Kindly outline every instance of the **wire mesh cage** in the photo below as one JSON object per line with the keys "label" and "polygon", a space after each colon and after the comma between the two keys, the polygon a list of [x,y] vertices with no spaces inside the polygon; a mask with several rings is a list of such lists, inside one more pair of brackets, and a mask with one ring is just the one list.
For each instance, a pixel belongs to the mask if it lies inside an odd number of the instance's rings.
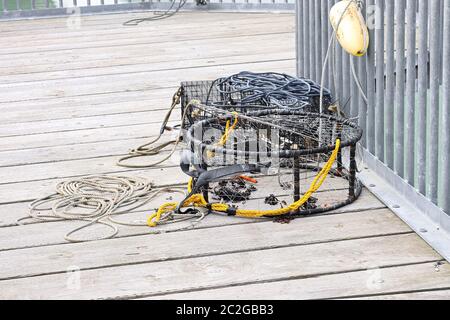
{"label": "wire mesh cage", "polygon": [[[188,129],[194,122],[204,119],[209,115],[199,110],[187,110],[187,105],[193,100],[197,100],[205,105],[212,106],[229,111],[235,111],[241,114],[270,109],[278,109],[301,110],[305,112],[321,112],[320,101],[321,87],[310,79],[299,78],[277,73],[260,73],[242,72],[231,76],[217,79],[213,81],[200,81],[182,82],[181,87],[181,102],[183,118],[183,128]],[[322,113],[329,113],[328,107],[333,103],[331,92],[325,87],[322,91]]]}
{"label": "wire mesh cage", "polygon": [[206,207],[213,211],[245,217],[295,217],[308,214],[321,213],[350,204],[359,197],[362,187],[356,176],[356,146],[362,135],[362,130],[351,121],[330,115],[305,112],[301,110],[271,109],[251,112],[246,114],[232,113],[214,107],[197,104],[190,108],[202,110],[210,116],[192,125],[186,133],[185,139],[188,149],[184,154],[182,162],[183,171],[192,177],[189,194],[179,207],[200,206]]}

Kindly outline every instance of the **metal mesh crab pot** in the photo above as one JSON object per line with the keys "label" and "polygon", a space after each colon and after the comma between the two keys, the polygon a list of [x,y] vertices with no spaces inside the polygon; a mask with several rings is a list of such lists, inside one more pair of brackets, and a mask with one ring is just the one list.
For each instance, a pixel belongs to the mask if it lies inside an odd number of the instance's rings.
{"label": "metal mesh crab pot", "polygon": [[[224,78],[220,78],[214,81],[201,81],[183,82],[181,85],[181,103],[182,115],[186,114],[183,118],[183,128],[188,129],[194,122],[206,119],[209,115],[199,110],[191,110],[187,107],[192,100],[197,100],[204,105],[213,106],[223,110],[231,111],[235,111],[241,114],[263,110],[272,109],[278,109],[301,110],[305,112],[320,112],[320,86],[309,79],[295,78],[284,74],[272,73],[260,73],[243,72]],[[328,114],[328,109],[332,102],[332,97],[329,89],[323,89],[323,111]]]}
{"label": "metal mesh crab pot", "polygon": [[[186,135],[187,151],[183,154],[182,169],[192,177],[188,196],[179,206],[179,211],[186,207],[205,207],[216,212],[245,217],[295,217],[310,214],[322,213],[342,207],[351,203],[359,197],[362,187],[356,176],[356,146],[362,135],[362,130],[351,121],[329,115],[310,113],[297,110],[277,110],[256,111],[245,115],[235,113],[203,119],[190,127]],[[207,112],[209,107],[200,105]]]}

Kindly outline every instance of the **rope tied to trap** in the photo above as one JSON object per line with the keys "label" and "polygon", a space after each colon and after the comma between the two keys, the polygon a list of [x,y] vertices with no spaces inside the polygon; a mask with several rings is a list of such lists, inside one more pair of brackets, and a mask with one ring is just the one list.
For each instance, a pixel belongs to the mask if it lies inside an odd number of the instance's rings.
{"label": "rope tied to trap", "polygon": [[228,204],[222,203],[208,203],[202,194],[192,194],[194,189],[194,180],[192,177],[188,184],[188,193],[191,195],[181,203],[174,202],[163,204],[156,213],[152,214],[147,220],[147,224],[151,227],[157,226],[162,215],[178,210],[180,208],[186,208],[190,207],[199,208],[206,208],[211,211],[216,212],[226,213],[240,217],[249,218],[272,217],[286,215],[292,212],[299,210],[312,196],[316,192],[320,189],[331,170],[337,158],[341,145],[341,140],[337,138],[335,147],[329,159],[313,180],[309,188],[299,200],[283,208],[272,210],[258,210],[238,209],[230,207]]}

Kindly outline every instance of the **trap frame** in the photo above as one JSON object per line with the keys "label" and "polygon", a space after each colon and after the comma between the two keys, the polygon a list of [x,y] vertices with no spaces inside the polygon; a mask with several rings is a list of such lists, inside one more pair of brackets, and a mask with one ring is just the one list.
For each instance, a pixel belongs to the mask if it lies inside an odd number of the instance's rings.
{"label": "trap frame", "polygon": [[362,186],[356,175],[356,147],[362,136],[362,130],[355,124],[349,120],[328,115],[285,109],[268,109],[241,114],[202,104],[191,102],[189,106],[194,110],[199,110],[208,116],[189,127],[184,138],[187,148],[183,152],[181,164],[183,171],[191,177],[186,198],[182,202],[163,205],[151,219],[155,219],[168,212],[188,212],[202,208],[232,216],[237,216],[250,218],[271,217],[293,218],[306,215],[322,213],[345,206],[355,201],[361,193]]}

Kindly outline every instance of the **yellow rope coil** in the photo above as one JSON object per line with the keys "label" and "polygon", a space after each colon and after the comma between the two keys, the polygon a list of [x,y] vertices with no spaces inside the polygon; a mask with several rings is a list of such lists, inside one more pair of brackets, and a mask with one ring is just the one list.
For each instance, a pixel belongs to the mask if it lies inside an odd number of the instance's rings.
{"label": "yellow rope coil", "polygon": [[[236,210],[236,216],[250,218],[255,218],[267,216],[276,216],[285,215],[296,211],[307,202],[314,193],[317,192],[324,182],[337,158],[341,143],[339,139],[337,139],[335,148],[326,164],[324,166],[314,179],[306,193],[297,201],[286,207],[273,210],[256,210],[240,209]],[[217,203],[209,204],[201,193],[193,195],[183,203],[181,207],[190,207],[205,208],[209,207],[213,211],[226,213],[230,208],[227,204]],[[157,212],[150,216],[147,221],[149,226],[153,227],[157,226],[162,214],[176,210],[179,204],[175,202],[171,202],[162,205]],[[188,193],[192,192],[193,179],[190,179],[188,186]],[[231,130],[229,127],[224,136],[233,129],[233,125]],[[237,122],[237,115],[235,119],[235,125]],[[228,137],[224,137],[225,141]]]}

